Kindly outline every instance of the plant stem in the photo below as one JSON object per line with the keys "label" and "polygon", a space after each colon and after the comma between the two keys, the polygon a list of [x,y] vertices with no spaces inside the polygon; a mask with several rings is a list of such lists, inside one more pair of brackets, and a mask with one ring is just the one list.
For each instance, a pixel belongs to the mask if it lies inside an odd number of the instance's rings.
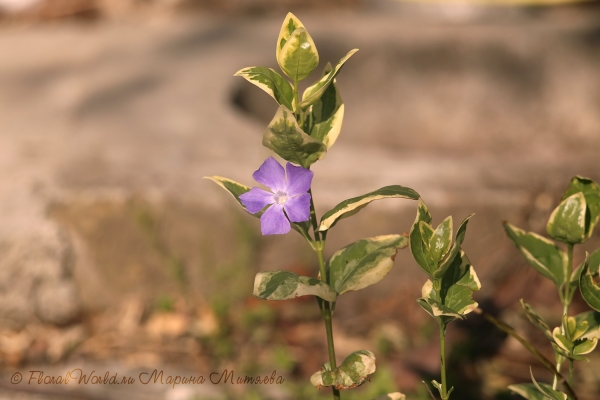
{"label": "plant stem", "polygon": [[[309,189],[309,193],[311,197],[310,204],[310,209],[311,221],[313,228],[315,239],[315,243],[314,247],[318,257],[320,274],[320,279],[329,284],[329,277],[326,270],[323,252],[325,245],[325,233],[322,237],[319,233],[312,192]],[[332,303],[327,301],[323,301],[322,315],[324,319],[326,330],[330,369],[333,370],[337,367],[335,353],[332,323]],[[333,396],[333,400],[340,400],[341,398],[339,390],[332,386]]]}
{"label": "plant stem", "polygon": [[[570,278],[572,273],[573,251],[574,245],[569,243],[568,246],[568,260],[565,273],[563,274],[565,275],[564,294],[561,299],[563,303],[563,318],[560,320],[564,321],[567,316],[568,318],[568,313],[572,297],[572,293],[570,293]],[[560,372],[563,361],[564,362],[565,358],[557,354],[556,356],[557,360],[556,371]],[[572,383],[573,361],[569,359],[569,385],[573,384]],[[553,388],[556,388],[557,383],[556,374],[553,383]],[[563,334],[566,334],[565,330],[567,329],[563,321]]]}
{"label": "plant stem", "polygon": [[442,400],[447,400],[449,397],[447,391],[446,369],[445,350],[445,338],[446,324],[439,322],[440,332],[440,349],[441,371],[441,376],[442,392],[441,394]]}

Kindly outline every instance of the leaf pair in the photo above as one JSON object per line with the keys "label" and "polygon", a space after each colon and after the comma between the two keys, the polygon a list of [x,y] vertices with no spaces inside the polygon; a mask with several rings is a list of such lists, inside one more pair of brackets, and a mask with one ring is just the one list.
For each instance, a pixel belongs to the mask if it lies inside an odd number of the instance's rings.
{"label": "leaf pair", "polygon": [[430,225],[432,218],[427,207],[423,201],[419,200],[417,215],[410,232],[410,246],[413,257],[420,267],[431,277],[422,288],[422,297],[416,300],[422,308],[440,322],[445,324],[457,318],[462,318],[477,307],[477,303],[472,300],[472,292],[480,289],[481,285],[475,272],[467,257],[460,247],[465,237],[468,220],[472,215],[468,216],[458,227],[454,243],[452,243],[452,218],[448,217],[435,229]]}
{"label": "leaf pair", "polygon": [[[363,384],[376,369],[376,360],[374,354],[367,350],[359,350],[352,353],[344,360],[340,366],[332,370],[329,363],[324,364],[321,371],[314,373],[310,379],[311,383],[318,389],[325,386],[332,386],[339,390],[346,390],[354,388]],[[403,399],[396,396],[391,399],[398,398]]]}
{"label": "leaf pair", "polygon": [[560,203],[556,209],[552,212],[547,225],[547,234],[554,239],[565,243],[574,244],[583,243],[589,239],[600,217],[600,189],[595,182],[587,178],[576,176],[571,180],[568,188],[564,194]]}
{"label": "leaf pair", "polygon": [[552,389],[552,386],[545,383],[538,383],[534,377],[532,372],[530,369],[531,378],[533,383],[512,385],[508,386],[508,389],[529,400],[568,400],[569,398],[566,393]]}
{"label": "leaf pair", "polygon": [[379,282],[392,268],[397,251],[407,246],[408,242],[407,237],[400,235],[384,235],[357,241],[337,251],[326,263],[327,283],[317,279],[299,276],[289,271],[277,271],[261,272],[256,275],[253,294],[260,299],[275,300],[285,300],[306,295],[314,295],[330,302],[336,302],[337,296],[350,291],[359,290]]}
{"label": "leaf pair", "polygon": [[461,245],[464,240],[468,221],[472,216],[472,214],[465,218],[458,228],[454,244],[452,244],[452,217],[447,218],[435,229],[430,225],[432,218],[427,207],[420,198],[416,218],[410,232],[410,248],[413,256],[418,265],[433,279],[441,279],[459,254]]}

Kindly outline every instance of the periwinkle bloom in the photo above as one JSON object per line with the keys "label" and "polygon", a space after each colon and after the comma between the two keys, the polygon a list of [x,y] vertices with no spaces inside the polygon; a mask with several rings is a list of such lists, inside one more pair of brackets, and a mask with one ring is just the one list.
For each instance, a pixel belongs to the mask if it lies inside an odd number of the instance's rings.
{"label": "periwinkle bloom", "polygon": [[268,187],[272,192],[255,187],[240,196],[241,202],[249,213],[254,214],[262,210],[265,206],[270,205],[260,217],[262,235],[283,234],[289,233],[291,227],[290,222],[304,222],[310,218],[310,196],[309,192],[314,172],[287,162],[285,170],[273,157],[269,157],[253,175],[254,180]]}

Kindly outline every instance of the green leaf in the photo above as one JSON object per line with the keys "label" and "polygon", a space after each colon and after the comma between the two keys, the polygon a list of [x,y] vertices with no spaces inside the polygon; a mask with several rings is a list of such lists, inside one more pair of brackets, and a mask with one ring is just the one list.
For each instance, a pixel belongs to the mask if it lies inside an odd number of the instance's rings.
{"label": "green leaf", "polygon": [[281,51],[291,36],[294,31],[299,28],[304,28],[304,26],[300,20],[293,14],[290,11],[286,16],[280,30],[280,33],[277,41],[276,52],[276,59],[279,59]]}
{"label": "green leaf", "polygon": [[587,208],[585,196],[582,192],[578,192],[561,201],[558,207],[552,212],[547,225],[547,232],[550,237],[561,242],[573,244],[582,243],[586,240],[586,212]]}
{"label": "green leaf", "polygon": [[320,221],[319,231],[326,231],[335,225],[337,221],[355,214],[367,205],[373,201],[388,198],[404,198],[416,200],[419,199],[419,194],[411,188],[403,187],[396,184],[391,186],[387,186],[361,196],[355,197],[341,202],[332,209],[324,214]]}
{"label": "green leaf", "polygon": [[[306,111],[306,118],[303,127],[304,131],[314,138],[322,142],[329,149],[335,142],[341,130],[344,114],[344,105],[340,96],[334,79],[333,83],[328,86],[321,97],[312,105]],[[331,70],[331,66],[328,62],[324,70],[324,75],[327,75]]]}
{"label": "green leaf", "polygon": [[406,400],[406,396],[403,394],[399,392],[393,392],[395,393],[384,394],[386,395],[381,395],[377,397],[372,399],[373,400]]}
{"label": "green leaf", "polygon": [[397,251],[408,245],[408,240],[406,236],[398,235],[384,235],[357,241],[335,252],[326,264],[330,284],[338,294],[358,290],[379,282],[392,268]]}
{"label": "green leaf", "polygon": [[280,106],[276,114],[264,133],[262,145],[272,150],[285,160],[301,166],[305,168],[309,168],[311,164],[323,158],[327,152],[326,148],[322,143],[308,135],[300,129],[292,112],[284,106]]}
{"label": "green leaf", "polygon": [[556,244],[549,240],[533,232],[526,232],[508,223],[504,223],[504,227],[508,237],[512,241],[525,257],[529,264],[533,266],[538,272],[555,283],[558,288],[565,282],[565,272],[567,269],[568,258],[565,252],[558,248]]}
{"label": "green leaf", "polygon": [[[429,276],[433,276],[433,274],[437,268],[437,265],[432,265],[429,254],[429,250],[426,246],[420,227],[422,222],[428,225],[431,222],[432,218],[427,207],[421,198],[419,200],[417,214],[409,235],[410,239],[410,249],[413,257],[417,263]],[[427,239],[428,244],[429,239]]]}
{"label": "green leaf", "polygon": [[570,182],[569,187],[563,196],[563,200],[564,200],[574,194],[581,193],[584,195],[587,209],[586,212],[585,230],[587,239],[592,235],[594,228],[598,222],[600,215],[600,187],[591,179],[579,176],[572,178]]}
{"label": "green leaf", "polygon": [[568,396],[564,393],[555,390],[550,386],[546,384],[538,384],[533,375],[531,368],[530,369],[531,378],[536,388],[546,397],[555,400],[567,400]]}
{"label": "green leaf", "polygon": [[376,360],[374,354],[367,350],[360,350],[352,353],[345,359],[339,367],[332,371],[328,363],[323,367],[321,371],[317,372],[311,376],[310,380],[313,385],[318,389],[325,386],[332,386],[339,390],[344,390],[351,389],[360,385],[365,382],[370,374],[374,373],[376,369]]}
{"label": "green leaf", "polygon": [[590,339],[596,338],[600,339],[600,312],[596,311],[588,311],[574,316],[578,324],[585,321],[588,326],[586,332],[580,337]]}
{"label": "green leaf", "polygon": [[278,63],[283,72],[295,82],[305,79],[317,66],[319,62],[319,56],[316,47],[312,38],[304,27],[300,27],[292,32],[277,56]]}
{"label": "green leaf", "polygon": [[236,72],[233,76],[241,76],[251,83],[259,87],[276,100],[279,104],[284,106],[291,110],[293,107],[294,98],[293,89],[290,83],[273,69],[262,67],[247,67]]}
{"label": "green leaf", "polygon": [[[531,400],[547,400],[548,398],[532,383],[525,383],[521,384],[516,384],[508,386],[508,389],[512,391],[526,399]],[[539,383],[539,385],[544,387],[551,388],[551,386],[544,383]]]}
{"label": "green leaf", "polygon": [[265,272],[261,272],[256,275],[254,284],[253,295],[260,299],[273,300],[285,300],[295,298],[301,296],[312,295],[317,296],[329,302],[335,302],[337,298],[336,292],[326,283],[318,279],[298,275],[290,271],[269,271]]}
{"label": "green leaf", "polygon": [[472,292],[480,289],[481,285],[473,267],[465,254],[461,251],[449,268],[443,278],[437,284],[428,279],[422,289],[422,297],[418,301],[421,306],[429,312],[422,304],[424,302],[428,304],[431,309],[430,315],[436,318],[441,318],[442,322],[446,323],[453,319],[462,318],[467,314],[474,310],[479,304],[472,299]]}
{"label": "green leaf", "polygon": [[586,339],[575,340],[574,347],[572,352],[574,356],[579,356],[587,354],[591,352],[596,348],[598,339],[594,338],[590,340]]}
{"label": "green leaf", "polygon": [[433,261],[436,265],[448,251],[452,242],[452,218],[453,217],[449,216],[441,223],[431,235],[429,242],[429,251]]}
{"label": "green leaf", "polygon": [[460,248],[465,238],[467,226],[469,220],[475,214],[471,214],[464,219],[457,230],[455,241],[450,251],[446,254],[438,268],[433,274],[433,278],[438,279],[442,278],[461,250]]}
{"label": "green leaf", "polygon": [[302,100],[298,105],[300,109],[304,110],[311,105],[318,101],[324,93],[328,86],[332,83],[344,64],[352,55],[358,51],[358,49],[353,49],[346,54],[343,58],[339,60],[335,67],[326,75],[314,84],[308,87],[303,93]]}
{"label": "green leaf", "polygon": [[[239,204],[243,206],[239,197],[241,195],[251,190],[251,188],[230,179],[218,176],[206,176],[203,178],[211,180],[224,189],[234,197]],[[260,213],[253,215],[259,216]]]}
{"label": "green leaf", "polygon": [[544,333],[548,339],[553,340],[552,333],[550,328],[547,322],[528,304],[523,301],[523,299],[520,299],[520,303],[523,308],[528,319]]}
{"label": "green leaf", "polygon": [[589,306],[595,310],[600,312],[600,286],[596,283],[595,279],[597,279],[599,275],[599,263],[597,263],[599,249],[597,251],[593,253],[594,259],[588,256],[580,276],[580,289],[582,296]]}

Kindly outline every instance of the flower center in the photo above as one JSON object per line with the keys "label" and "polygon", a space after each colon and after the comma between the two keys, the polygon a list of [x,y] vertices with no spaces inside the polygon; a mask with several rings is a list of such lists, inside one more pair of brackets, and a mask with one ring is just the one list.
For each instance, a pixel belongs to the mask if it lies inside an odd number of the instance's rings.
{"label": "flower center", "polygon": [[280,205],[284,204],[287,200],[287,193],[286,193],[282,191],[279,191],[274,194],[274,199],[276,203]]}

